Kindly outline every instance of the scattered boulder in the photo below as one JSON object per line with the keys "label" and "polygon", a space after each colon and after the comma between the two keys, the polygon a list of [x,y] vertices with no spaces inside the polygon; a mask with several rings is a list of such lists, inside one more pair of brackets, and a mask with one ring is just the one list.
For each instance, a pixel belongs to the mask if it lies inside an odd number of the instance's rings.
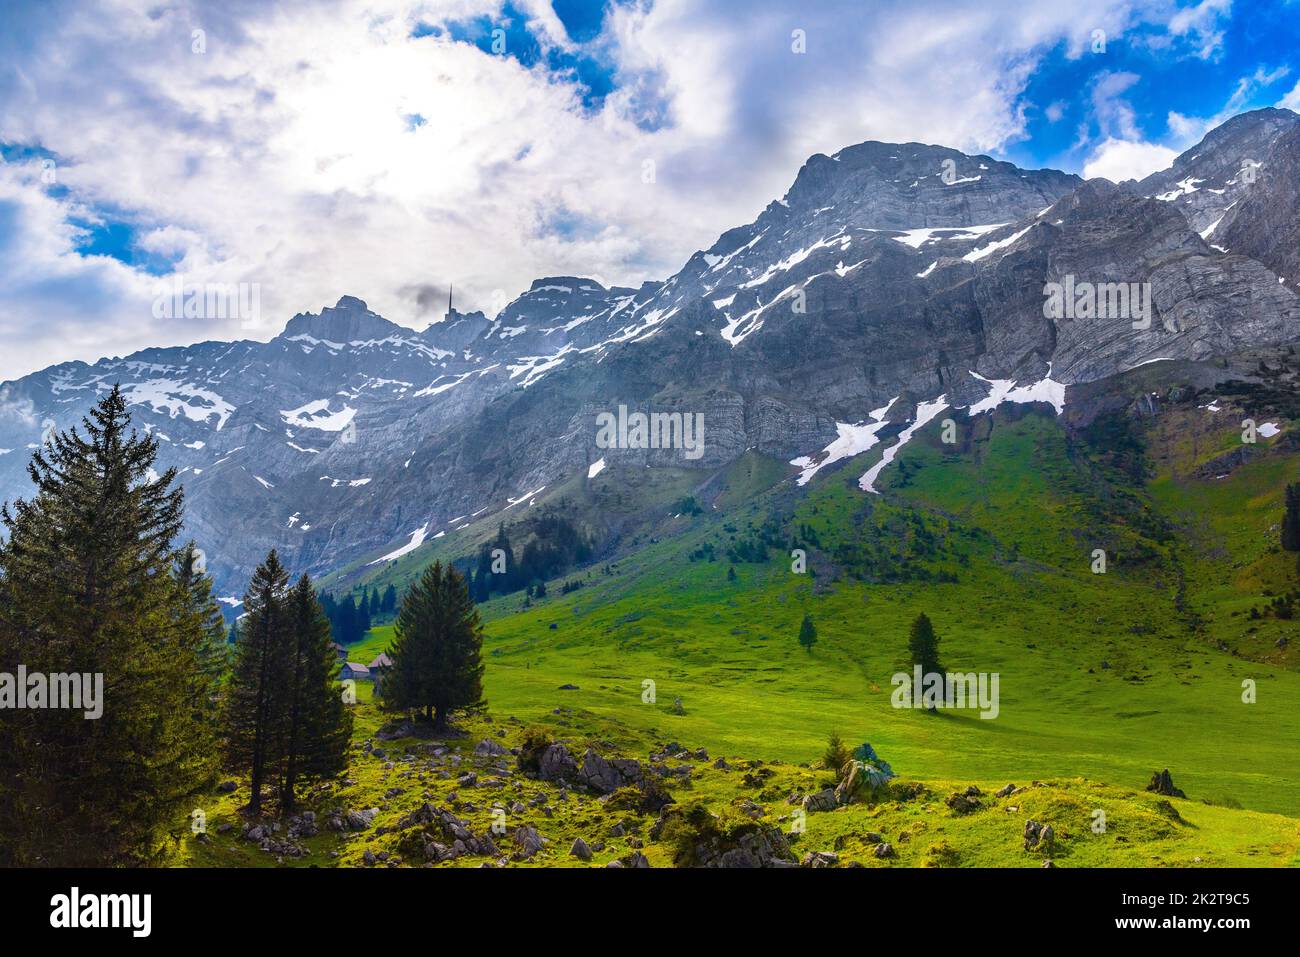
{"label": "scattered boulder", "polygon": [[1026,821],[1023,832],[1023,847],[1025,851],[1034,850],[1049,852],[1054,848],[1054,830],[1050,824],[1042,824],[1031,819]]}
{"label": "scattered boulder", "polygon": [[982,808],[979,798],[982,793],[976,786],[972,785],[961,792],[955,792],[946,799],[946,805],[958,815],[968,814]]}
{"label": "scattered boulder", "polygon": [[805,811],[832,811],[839,805],[836,789],[827,789],[805,796],[803,800],[802,805]]}
{"label": "scattered boulder", "polygon": [[1009,796],[1015,793],[1018,789],[1013,783],[1009,783],[995,793],[995,796],[1001,798]]}
{"label": "scattered boulder", "polygon": [[219,793],[226,794],[234,792],[238,786],[236,781],[228,780],[217,785],[216,790]]}
{"label": "scattered boulder", "polygon": [[556,782],[576,779],[578,775],[578,765],[572,754],[564,744],[557,742],[552,744],[543,751],[538,763],[538,775],[543,780]]}
{"label": "scattered boulder", "polygon": [[761,825],[755,829],[741,835],[732,846],[725,849],[717,846],[706,848],[697,860],[698,866],[709,868],[768,868],[797,866],[797,862],[784,835],[777,829],[769,825]]}
{"label": "scattered boulder", "polygon": [[375,737],[381,740],[392,740],[405,737],[412,737],[416,735],[416,726],[410,720],[402,720],[390,723],[376,732]]}
{"label": "scattered boulder", "polygon": [[887,842],[883,842],[875,846],[874,852],[874,856],[881,859],[888,858],[893,858],[897,856],[895,850],[891,844]]}
{"label": "scattered boulder", "polygon": [[346,811],[343,817],[344,829],[357,831],[368,829],[379,812],[379,808],[372,808],[359,811],[355,810]]}
{"label": "scattered boulder", "polygon": [[514,841],[519,850],[519,855],[524,859],[530,858],[543,848],[545,840],[534,828],[528,825],[522,825],[515,830]]}
{"label": "scattered boulder", "polygon": [[589,846],[580,838],[576,838],[569,852],[571,856],[576,857],[584,861],[589,861],[593,858],[593,853]]}
{"label": "scattered boulder", "polygon": [[583,757],[583,763],[577,779],[597,793],[610,794],[624,786],[633,786],[641,782],[644,773],[639,762],[631,759],[619,759],[609,760],[604,758],[592,748],[588,748]]}
{"label": "scattered boulder", "polygon": [[474,754],[481,756],[497,756],[509,754],[509,750],[499,743],[490,739],[484,739],[478,743],[474,749]]}
{"label": "scattered boulder", "polygon": [[1162,771],[1153,773],[1152,781],[1147,785],[1146,790],[1165,796],[1181,798],[1186,798],[1185,793],[1173,784],[1170,772],[1167,768]]}
{"label": "scattered boulder", "polygon": [[466,855],[496,857],[500,851],[489,835],[476,836],[466,823],[447,810],[427,802],[419,808],[401,818],[392,830],[409,832],[399,841],[399,849],[407,858],[422,854],[429,861],[437,862],[455,859]]}
{"label": "scattered boulder", "polygon": [[839,857],[836,853],[821,851],[813,851],[805,854],[801,861],[801,866],[807,868],[824,868],[836,866],[839,861]]}

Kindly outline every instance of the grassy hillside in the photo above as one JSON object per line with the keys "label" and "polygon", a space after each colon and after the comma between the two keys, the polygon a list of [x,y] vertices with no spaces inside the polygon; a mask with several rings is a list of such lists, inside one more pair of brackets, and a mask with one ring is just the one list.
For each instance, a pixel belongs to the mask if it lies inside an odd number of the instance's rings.
{"label": "grassy hillside", "polygon": [[[486,694],[498,727],[514,737],[521,726],[546,722],[557,735],[640,756],[671,739],[741,760],[776,762],[769,787],[736,787],[735,775],[700,767],[687,794],[721,810],[745,798],[766,806],[772,821],[790,813],[782,798],[816,784],[812,768],[832,730],[851,743],[869,740],[905,781],[921,783],[925,796],[812,816],[801,848],[834,850],[880,864],[853,836],[863,830],[909,832],[892,864],[1022,864],[1017,834],[1025,816],[1040,814],[1060,822],[1072,840],[1062,864],[1295,863],[1300,811],[1300,673],[1291,620],[1249,613],[1297,586],[1296,560],[1277,546],[1283,489],[1300,472],[1285,431],[1221,476],[1197,477],[1197,467],[1232,448],[1230,425],[1188,406],[1177,442],[1114,418],[1071,436],[1050,416],[1019,407],[980,419],[956,447],[939,443],[937,422],[912,441],[879,482],[883,495],[864,495],[855,483],[880,450],[821,473],[807,490],[794,487],[783,464],[750,454],[720,475],[635,475],[655,502],[646,512],[614,515],[627,478],[615,470],[549,493],[591,528],[617,529],[600,560],[565,577],[583,581],[577,591],[529,600],[520,592],[485,603]],[[946,669],[1000,675],[999,714],[986,721],[974,710],[929,712],[892,707],[890,676],[908,669],[908,624],[922,611],[934,621]],[[402,586],[429,560],[470,554],[496,530],[497,515],[393,563],[337,578]],[[954,815],[942,802],[952,789],[1049,782],[971,816]],[[609,822],[590,799],[537,825],[559,845]],[[338,798],[351,807],[402,803],[414,795],[378,801],[389,776],[362,760]],[[1168,767],[1189,799],[1168,805],[1141,790],[1155,770]],[[391,640],[391,627],[377,628],[349,656],[367,662]],[[1126,823],[1099,837],[1088,830],[1088,815],[1099,806]],[[795,640],[803,614],[812,615],[820,639],[809,653]],[[791,570],[794,548],[806,551],[808,574]],[[199,847],[195,863],[217,863],[215,848]],[[373,714],[359,725],[358,740],[378,726]],[[1106,572],[1094,573],[1095,549],[1106,552]],[[1247,680],[1255,684],[1255,703],[1242,701]],[[667,850],[646,844],[652,863]],[[699,510],[675,507],[690,494]]]}
{"label": "grassy hillside", "polygon": [[[1194,547],[1157,539],[1165,520],[1138,509],[1132,522],[1105,522],[1089,514],[1078,467],[1071,466],[1057,425],[1035,414],[997,427],[982,452],[981,482],[972,481],[973,455],[946,455],[919,442],[905,450],[899,488],[869,499],[852,486],[863,460],[829,477],[795,506],[788,526],[808,526],[831,555],[836,528],[861,558],[862,581],[843,571],[835,582],[792,574],[788,554],[774,549],[767,563],[736,563],[736,581],[727,581],[727,559],[692,561],[691,553],[743,539],[781,506],[777,490],[722,518],[705,512],[683,533],[645,547],[578,592],[521,606],[514,597],[488,604],[488,697],[495,709],[527,718],[559,706],[579,707],[634,728],[764,758],[807,760],[831,730],[878,744],[907,774],[959,778],[1080,775],[1121,785],[1141,786],[1155,769],[1169,766],[1189,794],[1229,804],[1300,814],[1300,761],[1290,745],[1300,731],[1300,677],[1291,665],[1250,661],[1225,653],[1178,608],[1179,576],[1186,574],[1190,592],[1215,566]],[[996,721],[955,710],[937,715],[892,708],[890,676],[906,666],[907,624],[922,610],[935,621],[949,669],[1000,673],[1001,711]],[[1251,528],[1222,546],[1244,563],[1280,513],[1280,487],[1294,462],[1281,459],[1243,470],[1216,484],[1217,520]],[[795,641],[803,612],[812,613],[821,639],[809,655]],[[911,568],[911,581],[870,581],[882,555],[894,570]],[[1107,573],[1090,571],[1092,548],[1109,547]],[[917,515],[939,545],[918,541],[909,515]],[[1242,703],[1242,681],[1257,681],[1258,702]],[[1179,490],[1178,508],[1196,508],[1194,488]],[[641,703],[644,680],[656,682],[657,703]],[[947,571],[956,581],[922,580]],[[680,696],[685,714],[669,710]],[[1255,487],[1272,480],[1268,496]]]}
{"label": "grassy hillside", "polygon": [[[1007,782],[1000,778],[895,780],[873,802],[806,814],[800,834],[786,795],[808,793],[827,785],[831,777],[818,767],[710,754],[703,760],[666,760],[670,769],[690,768],[689,781],[669,785],[674,798],[683,808],[702,803],[732,829],[766,824],[788,835],[796,857],[812,851],[835,852],[841,865],[854,862],[869,866],[982,866],[1039,867],[1047,857],[1060,867],[1187,866],[1300,866],[1300,828],[1292,817],[1228,809],[1193,800],[1171,799],[1075,777]],[[310,799],[323,816],[330,808],[378,809],[372,825],[363,831],[338,833],[328,829],[299,841],[306,855],[278,857],[241,838],[239,808],[247,793],[215,795],[206,807],[208,842],[185,834],[176,847],[173,863],[180,866],[365,866],[367,850],[375,866],[425,863],[397,824],[426,802],[452,810],[475,835],[491,834],[494,822],[507,829],[495,839],[503,855],[516,850],[510,836],[522,825],[532,826],[547,841],[541,851],[520,866],[601,866],[639,850],[654,867],[672,866],[677,847],[670,839],[651,840],[654,814],[641,814],[621,804],[513,773],[498,775],[489,760],[473,755],[474,744],[486,737],[516,747],[527,733],[520,722],[482,717],[466,723],[464,736],[436,744],[411,738],[373,743],[385,749],[382,756],[357,750],[346,780],[319,788]],[[545,725],[579,754],[588,743],[609,750],[618,726],[595,714],[573,711],[550,717]],[[1026,818],[1052,824],[1057,840],[1051,852],[1024,849],[1022,837]],[[378,710],[364,700],[357,707],[358,743],[372,737],[382,723]],[[948,808],[946,798],[973,785],[982,791],[979,808],[968,814]],[[649,737],[624,728],[619,737],[643,759],[652,746]],[[597,848],[589,863],[568,854],[575,837]],[[440,774],[425,755],[444,744],[450,751],[435,764],[453,771]],[[486,858],[470,855],[441,866],[480,866]],[[888,859],[875,857],[876,841],[889,842],[894,852]],[[1024,789],[1000,799],[993,792],[1010,782]],[[473,770],[479,782],[466,786],[456,776]],[[1095,830],[1099,810],[1105,817],[1105,831]]]}

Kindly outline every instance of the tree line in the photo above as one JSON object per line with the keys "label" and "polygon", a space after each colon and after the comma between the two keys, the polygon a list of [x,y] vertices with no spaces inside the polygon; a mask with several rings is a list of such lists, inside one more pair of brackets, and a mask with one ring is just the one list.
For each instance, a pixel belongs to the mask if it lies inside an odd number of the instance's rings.
{"label": "tree line", "polygon": [[352,593],[339,600],[330,592],[322,592],[319,598],[336,641],[345,645],[360,641],[378,620],[395,616],[397,606],[397,593],[394,585],[389,584],[381,597],[377,588],[372,588],[368,594],[363,589],[360,601]]}
{"label": "tree line", "polygon": [[494,594],[503,595],[527,589],[532,596],[540,591],[540,597],[545,595],[545,581],[556,577],[568,567],[589,561],[594,551],[591,542],[565,517],[553,514],[544,514],[528,520],[523,531],[531,536],[518,553],[502,522],[494,539],[481,547],[476,562],[469,565],[467,573],[469,592],[476,602],[487,602]]}
{"label": "tree line", "polygon": [[[132,430],[124,398],[115,386],[76,428],[55,433],[32,457],[28,471],[36,490],[32,498],[0,506],[0,770],[0,866],[124,866],[160,864],[224,769],[249,776],[248,815],[261,814],[267,794],[275,795],[280,813],[293,812],[305,788],[345,770],[353,720],[339,683],[330,610],[396,614],[393,667],[384,687],[386,708],[417,713],[443,730],[454,711],[482,707],[481,624],[465,578],[450,566],[431,565],[398,604],[395,588],[338,602],[317,592],[307,574],[293,580],[273,550],[253,574],[231,644],[200,550],[181,540],[184,498],[174,469],[156,474],[157,438]],[[29,674],[102,676],[104,701],[97,719],[80,709],[14,706],[15,681],[21,665]]]}

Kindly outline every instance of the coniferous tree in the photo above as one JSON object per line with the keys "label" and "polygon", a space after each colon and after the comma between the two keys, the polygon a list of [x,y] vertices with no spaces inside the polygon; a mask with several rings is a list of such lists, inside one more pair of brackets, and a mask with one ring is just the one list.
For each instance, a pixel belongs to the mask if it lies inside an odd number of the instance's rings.
{"label": "coniferous tree", "polygon": [[943,669],[940,663],[938,650],[939,640],[928,617],[923,612],[912,622],[908,645],[913,665],[921,665],[923,674],[942,673]]}
{"label": "coniferous tree", "polygon": [[[198,713],[210,693],[199,658],[208,633],[191,610],[195,596],[176,572],[180,556],[174,544],[181,528],[183,496],[172,470],[156,475],[157,439],[132,431],[123,394],[114,386],[77,429],[57,432],[33,455],[27,470],[36,487],[35,497],[0,507],[5,534],[0,547],[0,670],[12,674],[21,663],[29,673],[85,675],[81,709],[43,707],[4,711],[0,746],[0,866],[117,866],[160,861],[168,833],[216,778],[213,728]],[[84,693],[94,695],[97,675],[101,691],[93,708]]]}
{"label": "coniferous tree", "polygon": [[353,595],[348,595],[346,599],[340,603],[338,610],[339,614],[340,628],[338,634],[338,641],[342,644],[347,645],[357,641],[361,633],[360,626],[360,617]]}
{"label": "coniferous tree", "polygon": [[261,808],[263,783],[273,778],[285,748],[285,680],[290,670],[292,629],[287,603],[288,577],[274,549],[256,571],[244,600],[245,613],[226,695],[224,724],[229,765],[250,773],[249,813],[257,814]]}
{"label": "coniferous tree", "polygon": [[481,659],[482,627],[464,578],[453,568],[436,561],[405,594],[394,628],[395,638],[387,653],[393,662],[391,674],[384,681],[384,697],[389,707],[401,710],[421,710],[439,732],[446,729],[451,712],[482,707],[482,664]]}
{"label": "coniferous tree", "polygon": [[317,599],[309,577],[304,574],[287,598],[289,629],[293,643],[286,686],[284,768],[280,789],[280,805],[283,812],[291,812],[296,806],[296,789],[300,783],[333,777],[346,768],[346,751],[351,734],[352,716],[343,702],[336,680],[338,665],[329,624]]}
{"label": "coniferous tree", "polygon": [[389,583],[384,593],[382,600],[382,610],[385,615],[393,615],[396,610],[397,598],[395,586]]}
{"label": "coniferous tree", "polygon": [[188,626],[203,636],[197,652],[196,663],[198,671],[196,706],[205,721],[217,720],[218,692],[226,677],[230,664],[231,650],[227,640],[228,632],[218,603],[213,595],[213,580],[200,569],[199,552],[191,541],[182,552],[176,570],[178,583],[188,598],[182,612],[189,617]]}
{"label": "coniferous tree", "polygon": [[800,629],[798,639],[800,644],[804,647],[807,652],[811,653],[812,647],[817,641],[817,632],[810,616],[805,613]]}
{"label": "coniferous tree", "polygon": [[852,755],[843,742],[838,733],[833,731],[829,737],[822,761],[824,767],[838,773],[849,760]]}
{"label": "coniferous tree", "polygon": [[1300,484],[1288,484],[1285,493],[1285,509],[1281,531],[1281,544],[1284,550],[1291,551],[1300,551]]}
{"label": "coniferous tree", "polygon": [[369,602],[369,597],[363,589],[361,600],[358,607],[358,611],[357,640],[363,639],[372,627],[372,613]]}

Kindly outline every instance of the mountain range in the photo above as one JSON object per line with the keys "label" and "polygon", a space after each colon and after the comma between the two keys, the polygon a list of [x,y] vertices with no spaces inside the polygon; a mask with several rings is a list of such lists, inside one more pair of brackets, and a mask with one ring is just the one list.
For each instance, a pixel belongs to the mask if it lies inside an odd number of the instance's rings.
{"label": "mountain range", "polygon": [[[782,464],[792,488],[808,486],[836,464],[879,446],[882,455],[857,481],[866,496],[901,448],[928,422],[951,418],[958,427],[1005,404],[1035,404],[1073,429],[1086,428],[1103,410],[1139,413],[1158,397],[1164,368],[1204,388],[1259,379],[1259,352],[1300,339],[1300,115],[1272,108],[1230,118],[1158,174],[1117,185],[929,145],[868,142],[808,158],[785,195],[693,256],[671,277],[631,289],[574,276],[541,278],[494,317],[454,310],[421,332],[390,322],[350,295],[317,313],[298,314],[275,339],[147,349],[122,358],[62,363],[0,386],[0,501],[29,495],[25,463],[47,429],[74,426],[103,391],[120,383],[135,421],[161,442],[160,466],[175,467],[186,491],[188,533],[201,545],[221,593],[233,605],[256,564],[275,546],[291,568],[319,575],[394,560],[433,540],[508,520],[558,489],[622,475],[633,493],[645,468],[692,469],[694,489],[750,452]],[[605,448],[597,444],[597,418],[620,408],[700,415],[704,453],[696,460],[679,448]],[[1055,314],[1048,305],[1052,289],[1070,292]],[[1089,309],[1074,292],[1099,290]],[[619,534],[613,519],[602,528],[608,541]]]}

